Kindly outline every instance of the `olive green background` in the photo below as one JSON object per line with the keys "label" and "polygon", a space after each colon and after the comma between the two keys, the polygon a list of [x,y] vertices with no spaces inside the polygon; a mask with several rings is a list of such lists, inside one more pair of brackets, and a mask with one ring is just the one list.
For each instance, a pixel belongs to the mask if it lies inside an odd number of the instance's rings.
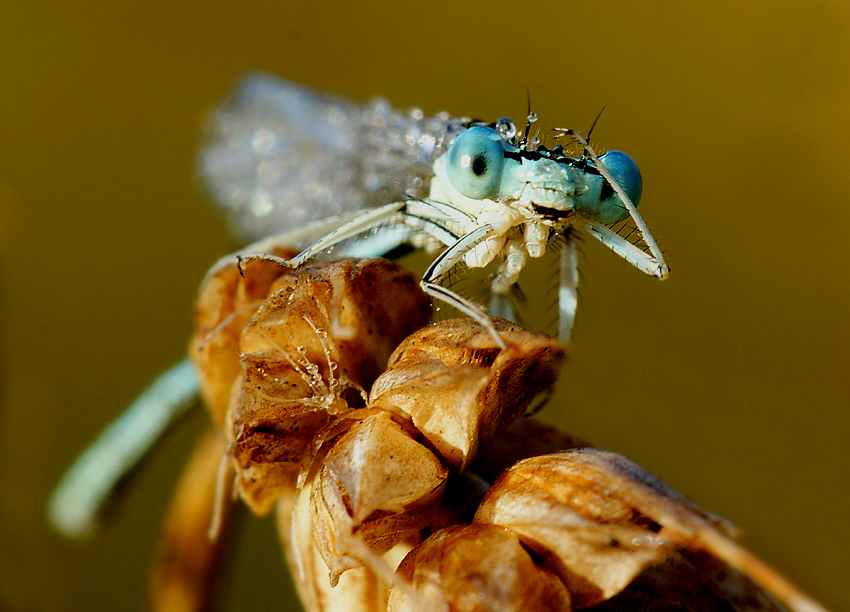
{"label": "olive green background", "polygon": [[[482,117],[525,116],[527,90],[543,124],[587,128],[603,105],[608,106],[593,136],[600,145],[627,150],[640,164],[646,184],[640,210],[667,255],[672,272],[666,283],[642,275],[590,239],[584,246],[582,300],[570,362],[545,416],[565,429],[637,461],[701,505],[740,524],[748,545],[827,605],[850,611],[850,356],[850,185],[847,142],[850,135],[850,3],[838,1],[596,2],[479,3],[219,2],[2,2],[0,6],[0,222],[3,401],[0,407],[0,611],[144,610],[147,566],[166,498],[205,416],[198,414],[171,437],[141,474],[101,535],[85,543],[66,543],[50,533],[44,521],[44,500],[66,466],[154,375],[184,355],[196,285],[213,260],[237,245],[194,184],[193,159],[202,117],[243,71],[261,69],[360,100],[382,94],[396,105]],[[269,521],[249,518],[231,564],[232,588],[222,609],[296,609]]]}

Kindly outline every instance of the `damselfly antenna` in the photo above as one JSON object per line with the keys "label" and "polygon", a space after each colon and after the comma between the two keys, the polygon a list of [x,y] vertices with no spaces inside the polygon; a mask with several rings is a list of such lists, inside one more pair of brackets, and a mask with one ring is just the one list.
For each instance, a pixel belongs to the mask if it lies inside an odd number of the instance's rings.
{"label": "damselfly antenna", "polygon": [[599,119],[607,106],[603,105],[593,122],[589,130],[588,129],[586,140],[589,145],[591,141],[591,135]]}

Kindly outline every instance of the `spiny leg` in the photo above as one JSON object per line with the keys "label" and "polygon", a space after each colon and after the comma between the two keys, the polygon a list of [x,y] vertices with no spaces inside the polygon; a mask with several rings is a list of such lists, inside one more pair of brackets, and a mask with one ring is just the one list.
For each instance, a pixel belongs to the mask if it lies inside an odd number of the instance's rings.
{"label": "spiny leg", "polygon": [[[372,210],[364,211],[321,238],[288,262],[287,266],[296,267],[315,257],[322,252],[333,247],[342,242],[386,225],[397,227],[402,226],[409,228],[413,232],[421,232],[448,246],[454,244],[460,236],[460,227],[471,222],[475,219],[466,212],[450,204],[431,200],[409,199],[404,201],[395,202]],[[366,257],[381,257],[398,245],[394,244],[390,247],[383,246],[373,251],[357,250],[359,256]],[[406,235],[407,240],[412,236]]]}
{"label": "spiny leg", "polygon": [[[666,278],[669,271],[661,251],[638,212],[623,188],[601,161],[587,141],[575,131],[569,128],[555,128],[555,131],[571,138],[583,148],[585,153],[593,162],[596,168],[602,176],[619,197],[649,249],[651,257],[618,236],[620,240],[643,254],[643,259],[650,259],[654,268],[650,270],[635,263],[635,265],[647,273],[662,279]],[[604,239],[605,232],[595,230],[605,225],[587,219],[588,225],[592,226],[591,233],[607,246],[619,254],[630,251],[606,235]],[[627,260],[634,263],[631,258]]]}
{"label": "spiny leg", "polygon": [[288,262],[289,267],[297,267],[308,261],[324,251],[344,241],[359,235],[383,224],[403,222],[403,218],[398,215],[405,209],[405,202],[395,202],[363,213],[321,238]]}
{"label": "spiny leg", "polygon": [[[302,236],[302,231],[291,234],[282,234],[255,243],[233,254],[221,258],[206,276],[224,265],[231,264],[235,262],[241,266],[243,262],[258,260],[274,262],[284,267],[295,268],[312,259],[322,252],[335,246],[344,241],[384,224],[402,224],[402,220],[398,215],[405,206],[405,202],[395,202],[376,209],[361,212],[344,217],[335,218],[324,226],[334,228],[291,259],[278,257],[267,252],[274,246],[285,246],[291,235]],[[311,225],[315,230],[321,229],[322,223]],[[366,254],[377,258],[384,253]]]}
{"label": "spiny leg", "polygon": [[406,213],[410,215],[424,218],[435,222],[444,221],[458,226],[462,226],[475,221],[475,217],[467,211],[448,203],[434,200],[422,199],[411,199],[406,202]]}
{"label": "spiny leg", "polygon": [[568,234],[564,234],[562,247],[559,254],[560,264],[560,281],[558,294],[559,316],[559,330],[558,337],[559,341],[565,344],[569,343],[575,319],[578,302],[578,285],[579,279],[577,259],[577,250],[575,240]]}
{"label": "spiny leg", "polygon": [[503,350],[506,345],[496,330],[490,317],[475,303],[438,284],[464,257],[474,246],[495,234],[496,230],[491,225],[484,225],[465,235],[444,251],[435,259],[423,275],[420,285],[427,294],[440,300],[452,306],[471,317],[484,327]]}
{"label": "spiny leg", "polygon": [[650,253],[647,253],[624,238],[607,226],[599,222],[583,217],[580,222],[585,230],[621,257],[644,273],[661,278],[666,278],[666,263],[664,267],[664,276],[660,276],[659,260]]}
{"label": "spiny leg", "polygon": [[[240,262],[256,259],[276,262],[285,267],[295,268],[343,242],[383,226],[391,226],[385,233],[398,232],[399,228],[408,228],[407,232],[402,231],[396,234],[397,238],[391,241],[379,240],[361,242],[351,250],[361,257],[381,257],[404,242],[410,242],[416,233],[424,234],[447,246],[453,244],[458,238],[459,231],[451,228],[470,221],[468,214],[448,204],[426,200],[408,200],[389,204],[376,209],[361,212],[341,224],[335,222],[334,229],[323,236],[292,259],[286,260],[264,252],[262,247],[269,245],[278,246],[282,239],[263,241],[254,245],[255,250],[250,253],[252,246],[242,250],[235,257]],[[232,262],[233,256],[221,260]],[[348,254],[348,249],[344,249],[342,254]]]}
{"label": "spiny leg", "polygon": [[[309,244],[322,236],[326,235],[363,214],[362,212],[355,212],[331,217],[313,222],[291,231],[277,234],[252,243],[235,252],[222,257],[207,271],[203,283],[223,268],[249,256],[271,252],[276,248],[282,248],[301,249],[305,243]],[[278,261],[277,257],[269,256],[271,260]]]}

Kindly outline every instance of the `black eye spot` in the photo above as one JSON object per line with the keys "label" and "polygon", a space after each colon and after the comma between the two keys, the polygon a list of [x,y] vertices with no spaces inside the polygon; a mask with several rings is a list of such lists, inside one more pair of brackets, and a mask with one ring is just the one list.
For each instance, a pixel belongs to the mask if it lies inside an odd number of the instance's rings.
{"label": "black eye spot", "polygon": [[604,201],[610,198],[615,193],[612,186],[608,182],[607,180],[603,180],[600,192],[599,200]]}
{"label": "black eye spot", "polygon": [[481,176],[485,174],[487,170],[487,159],[482,155],[478,155],[473,161],[471,166],[473,173],[477,176]]}

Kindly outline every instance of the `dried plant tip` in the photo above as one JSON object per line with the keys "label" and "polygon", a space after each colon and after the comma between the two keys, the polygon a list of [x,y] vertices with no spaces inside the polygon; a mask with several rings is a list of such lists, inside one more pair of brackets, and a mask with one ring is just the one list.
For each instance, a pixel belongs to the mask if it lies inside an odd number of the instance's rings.
{"label": "dried plant tip", "polygon": [[554,574],[537,564],[516,535],[506,528],[490,525],[451,526],[434,534],[407,555],[398,568],[398,575],[410,584],[408,588],[394,586],[390,593],[389,612],[430,612],[434,611],[471,612],[489,612],[495,610],[502,612],[524,612],[530,610],[537,612],[566,612],[570,610],[570,594]]}
{"label": "dried plant tip", "polygon": [[422,329],[407,338],[392,355],[388,369],[375,383],[370,394],[370,405],[406,415],[445,462],[460,470],[468,466],[480,446],[486,444],[524,412],[533,398],[553,385],[566,354],[564,346],[543,334],[531,333],[505,321],[493,320],[507,346],[504,350],[499,347],[485,328],[471,319],[451,319]]}
{"label": "dried plant tip", "polygon": [[398,513],[410,508],[429,504],[434,501],[448,473],[447,469],[432,452],[411,437],[409,433],[386,412],[376,410],[372,415],[361,420],[337,440],[325,458],[324,465],[329,476],[340,485],[351,511],[351,517],[356,528],[376,512]]}
{"label": "dried plant tip", "polygon": [[568,452],[525,459],[507,470],[486,495],[475,517],[475,522],[503,525],[518,533],[525,544],[544,558],[547,566],[557,573],[570,590],[576,608],[588,607],[606,600],[619,592],[647,567],[668,557],[677,547],[674,542],[658,533],[659,527],[625,503],[594,482],[595,474],[571,462]]}

